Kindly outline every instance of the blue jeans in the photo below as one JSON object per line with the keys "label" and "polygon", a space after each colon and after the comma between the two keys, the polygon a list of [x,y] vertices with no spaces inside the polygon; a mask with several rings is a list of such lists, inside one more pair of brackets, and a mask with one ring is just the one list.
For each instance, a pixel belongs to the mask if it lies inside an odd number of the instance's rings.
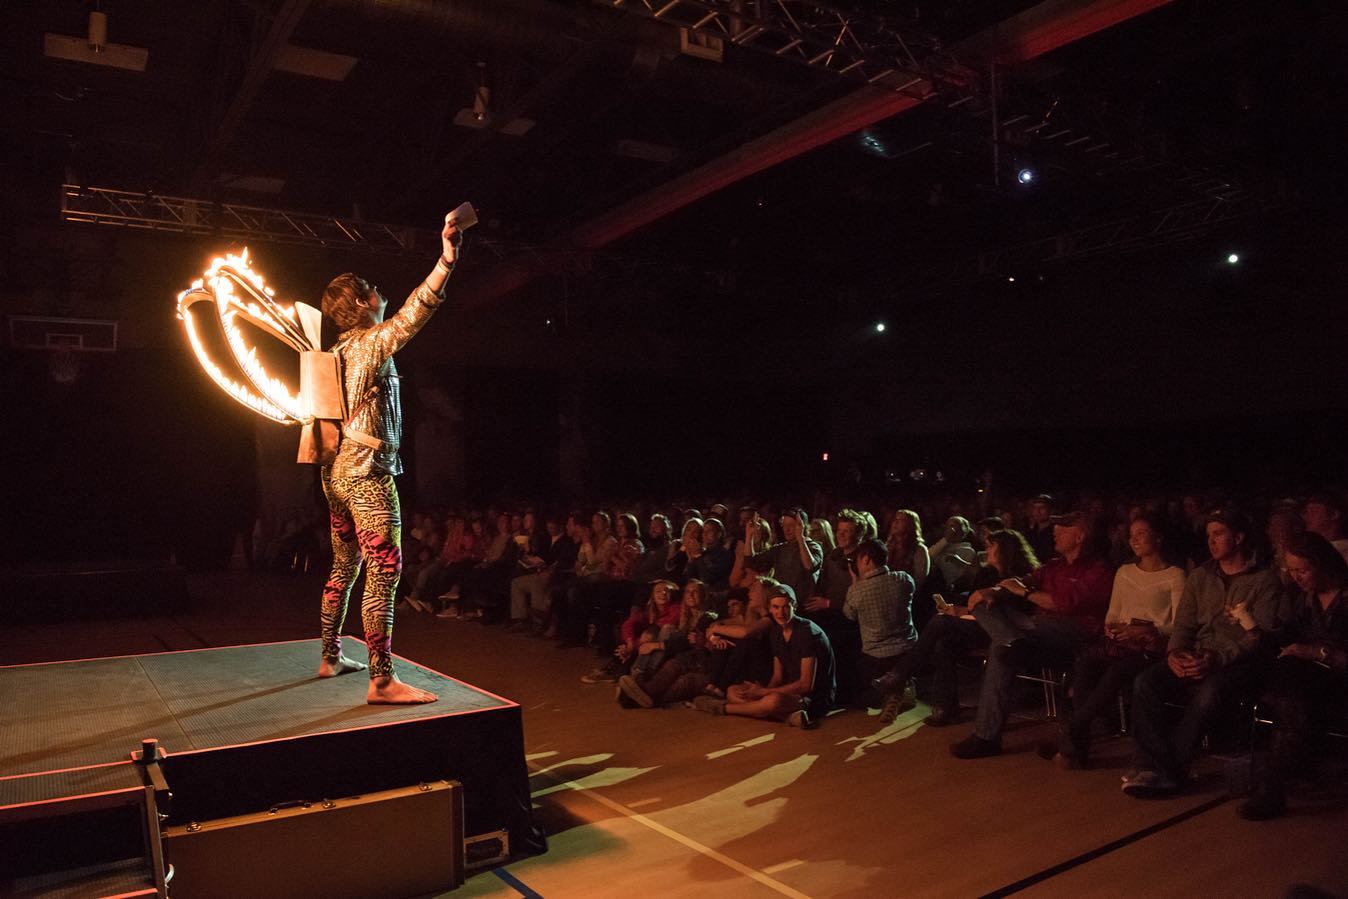
{"label": "blue jeans", "polygon": [[991,642],[975,720],[974,734],[987,741],[998,742],[1011,706],[1011,691],[1016,671],[1006,657],[1005,647],[1018,640],[1026,640],[1033,655],[1047,664],[1066,665],[1090,638],[1077,620],[1071,617],[1043,614],[1030,615],[996,601],[978,605],[973,612],[976,621],[988,634]]}
{"label": "blue jeans", "polygon": [[[1205,733],[1219,720],[1222,713],[1233,701],[1253,687],[1256,680],[1255,667],[1247,662],[1238,662],[1218,670],[1199,681],[1176,676],[1163,659],[1141,673],[1133,684],[1132,727],[1135,743],[1134,764],[1137,769],[1157,771],[1177,780],[1183,780]],[[1185,706],[1178,722],[1171,727],[1168,703]]]}

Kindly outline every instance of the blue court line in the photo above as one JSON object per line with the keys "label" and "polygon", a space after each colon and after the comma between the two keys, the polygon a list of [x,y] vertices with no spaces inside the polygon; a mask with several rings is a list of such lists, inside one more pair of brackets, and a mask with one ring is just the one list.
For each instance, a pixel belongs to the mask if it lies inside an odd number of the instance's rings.
{"label": "blue court line", "polygon": [[511,873],[502,868],[496,868],[491,872],[513,889],[517,890],[524,899],[545,899],[541,894],[531,889]]}

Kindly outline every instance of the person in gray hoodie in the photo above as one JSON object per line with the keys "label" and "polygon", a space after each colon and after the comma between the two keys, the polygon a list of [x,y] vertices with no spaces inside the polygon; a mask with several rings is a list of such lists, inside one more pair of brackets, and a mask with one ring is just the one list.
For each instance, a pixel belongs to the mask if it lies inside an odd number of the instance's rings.
{"label": "person in gray hoodie", "polygon": [[[1169,795],[1183,789],[1190,764],[1204,735],[1238,696],[1249,693],[1257,685],[1259,650],[1273,646],[1289,612],[1288,599],[1274,570],[1257,564],[1249,538],[1253,533],[1249,520],[1238,511],[1221,510],[1208,515],[1205,528],[1211,558],[1190,573],[1176,611],[1175,624],[1167,645],[1167,657],[1139,675],[1134,687],[1132,721],[1135,742],[1134,771],[1122,782],[1124,792],[1134,796]],[[1172,727],[1168,720],[1167,703],[1184,705],[1184,714]]]}

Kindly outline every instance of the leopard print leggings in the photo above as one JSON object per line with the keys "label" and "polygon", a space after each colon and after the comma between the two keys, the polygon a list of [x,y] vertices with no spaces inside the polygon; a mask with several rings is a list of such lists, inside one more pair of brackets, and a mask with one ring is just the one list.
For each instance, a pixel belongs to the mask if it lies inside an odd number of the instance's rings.
{"label": "leopard print leggings", "polygon": [[362,627],[369,654],[369,673],[372,678],[393,674],[391,651],[394,599],[402,568],[400,502],[392,475],[353,477],[333,477],[329,466],[322,469],[322,485],[329,505],[333,559],[332,571],[323,591],[321,618],[323,659],[334,662],[341,656],[341,635],[351,590],[364,560],[366,564],[366,578],[361,607]]}

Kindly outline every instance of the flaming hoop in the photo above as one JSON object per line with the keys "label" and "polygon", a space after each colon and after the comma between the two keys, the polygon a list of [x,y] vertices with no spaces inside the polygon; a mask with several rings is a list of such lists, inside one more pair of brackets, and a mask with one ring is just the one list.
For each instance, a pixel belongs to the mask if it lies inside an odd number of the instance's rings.
{"label": "flaming hoop", "polygon": [[[289,306],[277,302],[261,274],[250,267],[247,248],[240,253],[214,258],[205,273],[177,297],[177,313],[195,355],[208,376],[235,401],[268,418],[286,425],[303,423],[313,418],[313,403],[302,390],[295,390],[266,370],[255,348],[249,345],[239,324],[240,320],[256,326],[301,354],[319,350],[321,312],[300,302]],[[233,375],[213,359],[202,337],[200,313],[208,306],[216,312],[210,318],[218,323],[237,370]]]}

